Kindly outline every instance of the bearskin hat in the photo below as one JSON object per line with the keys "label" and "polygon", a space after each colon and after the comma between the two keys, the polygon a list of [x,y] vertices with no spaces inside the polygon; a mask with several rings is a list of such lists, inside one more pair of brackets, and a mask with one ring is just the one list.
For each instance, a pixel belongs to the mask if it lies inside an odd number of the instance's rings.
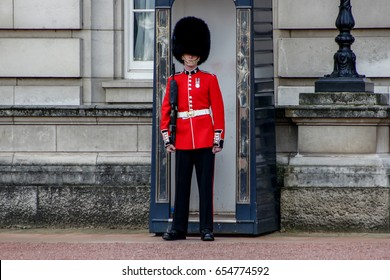
{"label": "bearskin hat", "polygon": [[195,55],[200,57],[198,64],[199,65],[206,61],[209,55],[210,51],[210,46],[211,42],[210,37],[210,32],[207,24],[201,19],[194,17],[190,16],[180,19],[176,24],[173,32],[172,41],[172,51],[174,56],[179,62],[184,63],[182,59],[183,54],[188,54]]}

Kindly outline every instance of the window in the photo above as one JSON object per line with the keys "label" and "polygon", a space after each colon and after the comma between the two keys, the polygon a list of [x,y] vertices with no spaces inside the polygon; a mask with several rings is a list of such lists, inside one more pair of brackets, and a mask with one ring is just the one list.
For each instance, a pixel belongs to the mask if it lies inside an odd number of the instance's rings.
{"label": "window", "polygon": [[131,79],[152,79],[153,75],[154,43],[154,6],[155,0],[126,0],[125,11],[126,11],[125,22],[125,57],[126,61],[125,66],[125,77]]}

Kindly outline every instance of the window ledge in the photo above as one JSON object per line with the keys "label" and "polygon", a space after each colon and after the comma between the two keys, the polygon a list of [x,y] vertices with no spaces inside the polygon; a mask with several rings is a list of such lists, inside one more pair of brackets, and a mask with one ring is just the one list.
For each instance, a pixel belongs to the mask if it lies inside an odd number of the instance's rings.
{"label": "window ledge", "polygon": [[149,79],[137,80],[127,80],[123,79],[125,80],[116,80],[105,82],[102,83],[102,87],[105,88],[153,88],[153,80]]}
{"label": "window ledge", "polygon": [[105,90],[106,98],[106,102],[110,104],[121,104],[125,103],[129,104],[136,103],[141,104],[139,103],[147,104],[153,102],[153,80],[115,80],[111,81],[103,82],[102,86]]}

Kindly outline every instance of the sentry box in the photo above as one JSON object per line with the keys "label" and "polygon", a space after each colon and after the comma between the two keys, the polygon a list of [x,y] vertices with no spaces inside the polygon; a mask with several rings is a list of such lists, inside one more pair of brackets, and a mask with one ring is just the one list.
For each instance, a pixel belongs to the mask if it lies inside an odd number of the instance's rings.
{"label": "sentry box", "polygon": [[[211,48],[209,58],[200,68],[217,75],[225,103],[225,113],[226,129],[224,150],[216,155],[216,165],[214,185],[214,233],[261,235],[280,229],[280,190],[276,183],[275,119],[274,96],[273,33],[272,0],[196,0],[155,0],[155,37],[153,130],[150,223],[150,232],[158,234],[167,231],[172,221],[175,188],[174,175],[174,157],[166,153],[160,132],[160,111],[168,78],[171,74],[171,64],[175,62],[177,72],[183,66],[173,59],[171,48],[171,34],[176,22],[182,17],[193,16],[201,18],[207,22],[211,33]],[[196,176],[193,176],[188,233],[199,233],[198,216],[198,197],[196,183]]]}

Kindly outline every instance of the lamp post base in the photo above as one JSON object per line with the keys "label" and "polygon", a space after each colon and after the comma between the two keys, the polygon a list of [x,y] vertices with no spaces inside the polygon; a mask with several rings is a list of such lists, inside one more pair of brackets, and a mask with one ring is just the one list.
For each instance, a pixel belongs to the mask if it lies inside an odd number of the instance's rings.
{"label": "lamp post base", "polygon": [[315,82],[315,92],[369,92],[374,93],[374,83],[368,81],[364,78],[342,77],[324,77]]}

